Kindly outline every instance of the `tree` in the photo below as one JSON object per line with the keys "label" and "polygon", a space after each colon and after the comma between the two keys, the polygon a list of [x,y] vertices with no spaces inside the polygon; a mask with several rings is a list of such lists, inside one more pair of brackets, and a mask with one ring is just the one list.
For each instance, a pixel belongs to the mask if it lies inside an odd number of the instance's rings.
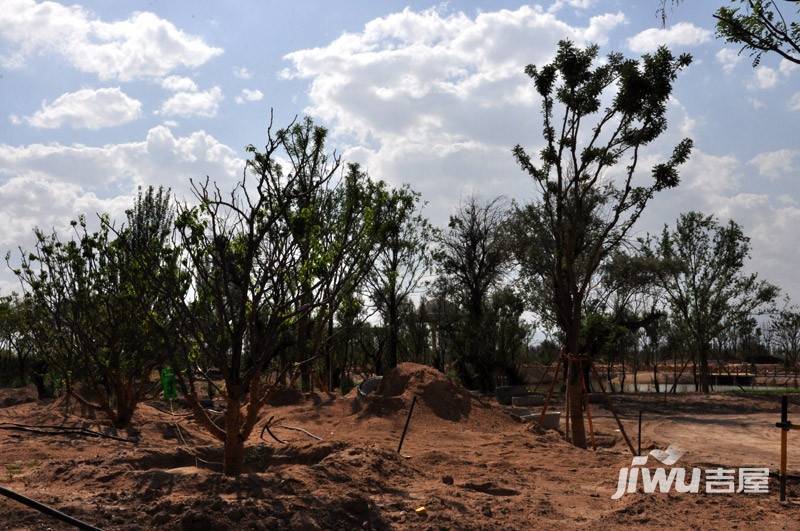
{"label": "tree", "polygon": [[750,319],[757,312],[766,308],[777,296],[778,289],[770,283],[759,279],[756,273],[744,273],[750,250],[749,238],[743,234],[740,226],[732,220],[726,225],[721,225],[714,216],[706,216],[698,212],[690,212],[679,216],[675,229],[671,231],[665,226],[659,238],[648,238],[643,243],[643,254],[661,260],[667,266],[659,270],[659,282],[670,304],[673,318],[689,340],[700,365],[700,387],[704,393],[709,393],[709,355],[713,341],[726,331],[734,330]]}
{"label": "tree", "polygon": [[[26,292],[26,303],[31,305],[31,332],[40,354],[47,356],[48,365],[64,383],[66,392],[85,405],[102,411],[119,428],[126,427],[131,420],[136,406],[151,389],[150,373],[164,361],[170,346],[163,335],[152,333],[152,323],[162,318],[171,304],[162,295],[162,286],[170,286],[172,290],[181,285],[177,270],[177,252],[169,244],[173,218],[168,191],[150,189],[145,193],[140,192],[133,208],[127,212],[127,223],[115,230],[107,216],[100,216],[100,229],[91,233],[84,218],[72,222],[73,238],[64,243],[55,231],[48,236],[36,229],[37,242],[34,251],[22,257],[20,267],[15,270]],[[91,394],[87,398],[73,383],[78,383]]]}
{"label": "tree", "polygon": [[[793,63],[800,64],[800,16],[800,4],[787,2],[785,14],[774,0],[736,0],[732,3],[737,7],[727,6],[720,7],[715,14],[717,35],[730,43],[741,45],[743,51],[748,51],[753,58],[753,66],[758,65],[763,53],[772,52]],[[787,19],[794,10],[795,20]]]}
{"label": "tree", "polygon": [[778,352],[784,359],[785,367],[794,369],[796,375],[798,368],[798,363],[800,363],[800,308],[791,304],[789,298],[787,297],[782,308],[781,308],[774,314],[769,327],[773,344],[775,345]]}
{"label": "tree", "polygon": [[450,217],[448,228],[436,240],[438,247],[435,253],[435,258],[439,272],[454,289],[459,303],[466,313],[466,319],[464,323],[465,351],[456,359],[459,375],[466,385],[477,385],[482,389],[491,389],[491,357],[487,351],[489,347],[484,333],[485,315],[489,294],[500,282],[509,269],[511,256],[508,234],[507,212],[501,206],[500,200],[496,199],[482,204],[472,196]]}
{"label": "tree", "polygon": [[[539,198],[517,211],[517,222],[513,225],[517,236],[516,254],[534,306],[547,322],[555,324],[561,332],[568,361],[567,393],[569,402],[573,443],[585,448],[586,441],[582,410],[582,386],[580,374],[588,360],[579,338],[585,303],[595,283],[595,274],[602,263],[624,240],[650,200],[657,192],[674,187],[679,183],[678,168],[689,156],[692,144],[691,139],[684,139],[676,146],[667,161],[652,166],[650,182],[637,185],[634,180],[642,149],[667,130],[666,105],[678,72],[690,64],[691,56],[685,54],[676,58],[665,46],[637,61],[612,52],[603,64],[593,67],[598,53],[597,45],[581,50],[568,41],[561,41],[554,61],[540,69],[530,64],[526,69],[542,102],[544,146],[540,153],[538,165],[519,144],[512,150],[518,163],[533,178]],[[616,91],[609,105],[601,111],[601,96],[608,90]],[[584,131],[587,119],[600,112],[596,125],[588,132]],[[561,118],[556,118],[556,104],[560,106]]]}
{"label": "tree", "polygon": [[[356,165],[350,165],[342,177],[338,156],[328,157],[325,150],[326,130],[306,120],[273,133],[270,126],[266,146],[262,152],[249,145],[247,149],[252,156],[247,162],[243,176],[230,193],[224,194],[208,180],[192,184],[197,205],[180,204],[176,224],[185,252],[185,265],[195,296],[175,301],[182,314],[182,329],[187,333],[180,354],[176,359],[178,380],[200,424],[224,444],[224,474],[235,476],[242,471],[245,442],[256,424],[270,387],[278,384],[290,368],[309,364],[321,353],[320,335],[310,328],[316,316],[316,324],[327,323],[327,313],[365,273],[379,251],[387,193],[384,184],[371,181]],[[221,371],[225,385],[220,391],[226,402],[224,427],[215,423],[200,405],[195,386],[197,359]],[[296,341],[297,351],[306,357],[292,365],[275,367],[272,362]],[[271,369],[280,372],[269,382]]]}
{"label": "tree", "polygon": [[383,246],[370,273],[366,278],[367,289],[381,316],[387,332],[386,347],[386,369],[391,369],[397,366],[401,315],[400,311],[411,295],[418,287],[430,264],[429,243],[433,235],[433,231],[429,223],[420,213],[421,204],[419,195],[406,187],[394,192],[389,200]]}
{"label": "tree", "polygon": [[25,385],[31,376],[37,386],[40,398],[44,398],[45,392],[42,379],[40,388],[36,372],[31,366],[34,362],[35,350],[35,344],[28,323],[28,318],[30,314],[30,302],[14,294],[0,298],[0,344],[6,352],[12,353],[16,360],[17,370],[16,380],[19,385]]}
{"label": "tree", "polygon": [[[793,63],[800,64],[800,20],[792,20],[790,16],[800,14],[800,3],[789,1],[785,2],[786,11],[781,9],[778,2],[771,0],[731,0],[731,6],[721,6],[715,13],[717,36],[730,43],[741,45],[741,51],[748,51],[753,59],[753,66],[758,66],[764,52],[772,52]],[[666,24],[668,1],[673,5],[679,4],[682,0],[660,0],[659,12],[662,20],[662,25]]]}

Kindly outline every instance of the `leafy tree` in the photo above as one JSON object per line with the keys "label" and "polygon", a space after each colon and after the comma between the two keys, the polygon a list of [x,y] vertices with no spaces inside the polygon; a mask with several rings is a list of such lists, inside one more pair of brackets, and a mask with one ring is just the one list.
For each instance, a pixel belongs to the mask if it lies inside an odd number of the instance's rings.
{"label": "leafy tree", "polygon": [[[19,385],[25,385],[31,377],[35,382],[39,382],[36,371],[32,371],[32,365],[35,361],[35,343],[28,324],[28,318],[30,314],[30,302],[14,294],[0,298],[0,344],[5,352],[12,354],[16,362],[16,380]],[[42,379],[42,388],[37,384],[37,389],[40,393],[40,398],[44,398],[45,392]]]}
{"label": "leafy tree", "polygon": [[485,315],[491,291],[497,287],[510,268],[511,256],[508,234],[507,212],[501,206],[499,198],[483,204],[473,197],[466,201],[449,220],[448,229],[436,238],[438,247],[435,253],[435,258],[439,272],[454,291],[458,302],[466,314],[464,327],[465,350],[456,360],[458,374],[467,386],[476,385],[483,389],[491,389],[493,384],[491,380],[491,355],[488,351],[490,347],[485,334]]}
{"label": "leafy tree", "polygon": [[[772,52],[793,63],[800,64],[800,2],[784,2],[785,10],[781,10],[780,3],[772,0],[734,0],[731,6],[720,7],[715,14],[717,35],[730,43],[741,45],[743,51],[748,51],[753,58],[753,66],[758,65],[764,52]],[[791,20],[792,13],[795,18]]]}
{"label": "leafy tree", "polygon": [[401,309],[418,287],[430,264],[429,243],[434,233],[429,223],[420,213],[420,195],[407,188],[402,188],[390,195],[385,223],[384,242],[381,250],[370,273],[365,280],[369,294],[382,318],[387,333],[386,346],[386,369],[394,368],[397,364],[401,321]]}
{"label": "leafy tree", "polygon": [[771,331],[772,341],[775,345],[779,354],[783,357],[786,366],[797,369],[800,362],[800,309],[796,305],[792,305],[787,297],[782,308],[775,312],[771,321],[769,329]]}
{"label": "leafy tree", "polygon": [[697,211],[680,215],[674,230],[664,227],[660,238],[649,238],[644,242],[643,251],[645,256],[657,258],[665,263],[666,267],[660,269],[658,280],[672,308],[672,317],[688,338],[700,365],[700,386],[703,392],[709,393],[709,355],[713,341],[726,331],[739,327],[757,312],[766,308],[777,296],[778,288],[758,278],[757,274],[744,272],[750,252],[749,239],[734,220],[723,226],[712,216],[705,216]]}
{"label": "leafy tree", "polygon": [[[516,255],[534,307],[548,323],[555,324],[560,331],[569,362],[567,389],[569,400],[573,444],[586,447],[586,439],[582,411],[581,370],[588,361],[580,345],[580,334],[586,301],[595,284],[595,275],[603,261],[622,243],[650,200],[657,192],[674,187],[679,183],[678,168],[689,157],[692,141],[684,138],[674,149],[667,161],[653,165],[649,183],[634,178],[643,149],[667,130],[666,107],[677,73],[691,63],[690,55],[675,56],[663,47],[637,61],[612,52],[604,63],[595,66],[598,50],[595,45],[581,50],[568,41],[560,41],[554,62],[541,68],[529,64],[526,70],[542,100],[544,146],[539,154],[538,163],[518,144],[513,151],[518,163],[532,177],[539,197],[516,213]],[[601,97],[608,91],[615,91],[610,104],[601,111]],[[587,130],[587,120],[599,113],[595,125]]]}
{"label": "leafy tree", "polygon": [[533,327],[522,318],[525,310],[525,300],[510,286],[503,286],[492,293],[490,297],[488,324],[489,337],[493,346],[494,359],[492,363],[496,368],[501,368],[508,372],[515,373],[518,364],[524,361],[524,357],[527,353],[528,340],[533,331]]}
{"label": "leafy tree", "polygon": [[[15,270],[26,292],[26,302],[31,304],[31,331],[38,351],[47,357],[48,365],[64,383],[67,393],[86,405],[101,410],[118,427],[127,427],[137,406],[153,386],[149,374],[165,360],[169,346],[162,335],[153,333],[150,325],[171,305],[162,295],[162,285],[180,286],[176,265],[177,253],[168,245],[172,228],[172,212],[169,206],[169,191],[150,189],[144,194],[140,193],[134,206],[127,214],[127,224],[116,231],[106,216],[101,216],[99,230],[90,233],[84,218],[72,222],[73,237],[64,243],[55,231],[48,236],[36,229],[37,242],[33,252],[22,256],[20,267]],[[85,397],[73,383],[79,383],[91,396]]]}
{"label": "leafy tree", "polygon": [[[176,225],[186,253],[186,270],[191,275],[194,297],[177,302],[183,316],[181,324],[187,335],[179,360],[178,380],[199,422],[224,444],[224,474],[237,476],[242,470],[244,444],[258,420],[269,389],[283,378],[267,381],[273,362],[293,344],[305,358],[296,362],[301,368],[318,357],[329,311],[366,272],[379,252],[387,194],[384,184],[370,181],[357,165],[350,165],[341,177],[338,156],[329,160],[325,150],[326,131],[307,120],[273,133],[269,128],[267,144],[262,152],[251,146],[243,178],[228,195],[207,180],[192,184],[198,205],[180,205]],[[196,359],[220,370],[225,384],[222,394],[226,404],[224,427],[217,425],[200,405],[195,386]],[[278,366],[283,374],[291,367]]]}
{"label": "leafy tree", "polygon": [[447,278],[440,276],[432,283],[420,304],[424,306],[430,335],[430,346],[432,353],[432,365],[443,373],[447,371],[449,362],[459,357],[465,348],[463,337],[463,324],[462,313],[456,300],[455,289],[449,282]]}
{"label": "leafy tree", "polygon": [[[793,0],[786,1],[782,4],[785,9],[781,9],[781,3],[773,0],[730,0],[730,5],[719,7],[715,14],[717,36],[730,43],[740,45],[742,51],[747,51],[753,58],[753,66],[759,65],[763,53],[775,53],[787,60],[800,65],[800,20],[791,18],[800,16],[800,3]],[[659,12],[661,16],[662,25],[666,24],[668,2],[673,5],[680,4],[682,0],[660,0]]]}

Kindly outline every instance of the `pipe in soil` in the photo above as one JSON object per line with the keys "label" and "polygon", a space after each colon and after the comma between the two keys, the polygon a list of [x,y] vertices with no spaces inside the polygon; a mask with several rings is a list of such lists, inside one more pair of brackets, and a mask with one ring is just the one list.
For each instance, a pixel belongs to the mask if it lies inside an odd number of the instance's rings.
{"label": "pipe in soil", "polygon": [[20,494],[4,487],[0,486],[0,494],[14,500],[38,511],[53,517],[61,521],[71,525],[79,529],[91,531],[102,531],[101,529],[70,516],[54,508]]}

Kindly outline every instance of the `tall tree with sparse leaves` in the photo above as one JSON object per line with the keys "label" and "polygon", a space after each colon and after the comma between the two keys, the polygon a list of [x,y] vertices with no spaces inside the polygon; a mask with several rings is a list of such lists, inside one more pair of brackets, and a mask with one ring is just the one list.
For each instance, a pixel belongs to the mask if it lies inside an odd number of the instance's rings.
{"label": "tall tree with sparse leaves", "polygon": [[[666,161],[653,165],[649,179],[635,179],[643,150],[667,129],[666,108],[677,74],[692,62],[689,55],[675,56],[664,47],[635,61],[612,52],[603,63],[597,62],[598,46],[582,49],[567,41],[560,41],[554,62],[539,68],[530,64],[526,70],[542,100],[544,146],[536,159],[518,144],[512,151],[520,166],[532,177],[538,196],[533,202],[517,211],[515,248],[522,275],[539,312],[560,329],[568,366],[567,392],[570,405],[571,439],[577,446],[586,447],[586,438],[582,412],[583,394],[580,374],[589,360],[581,346],[580,334],[586,300],[595,285],[595,276],[601,264],[626,238],[651,198],[658,192],[677,186],[679,182],[678,167],[688,159],[692,145],[690,138],[680,141]],[[602,108],[601,101],[608,90],[613,93],[609,106]]]}

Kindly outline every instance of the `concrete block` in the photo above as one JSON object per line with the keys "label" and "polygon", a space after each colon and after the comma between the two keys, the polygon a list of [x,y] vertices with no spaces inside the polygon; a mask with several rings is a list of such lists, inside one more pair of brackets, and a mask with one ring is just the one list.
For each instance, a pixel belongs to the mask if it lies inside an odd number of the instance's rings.
{"label": "concrete block", "polygon": [[528,395],[513,396],[511,400],[513,406],[517,407],[536,406],[540,406],[544,405],[545,396],[537,394],[526,394]]}
{"label": "concrete block", "polygon": [[551,429],[558,429],[560,424],[560,420],[561,412],[557,411],[546,411],[543,423],[541,424],[541,428],[546,430]]}

